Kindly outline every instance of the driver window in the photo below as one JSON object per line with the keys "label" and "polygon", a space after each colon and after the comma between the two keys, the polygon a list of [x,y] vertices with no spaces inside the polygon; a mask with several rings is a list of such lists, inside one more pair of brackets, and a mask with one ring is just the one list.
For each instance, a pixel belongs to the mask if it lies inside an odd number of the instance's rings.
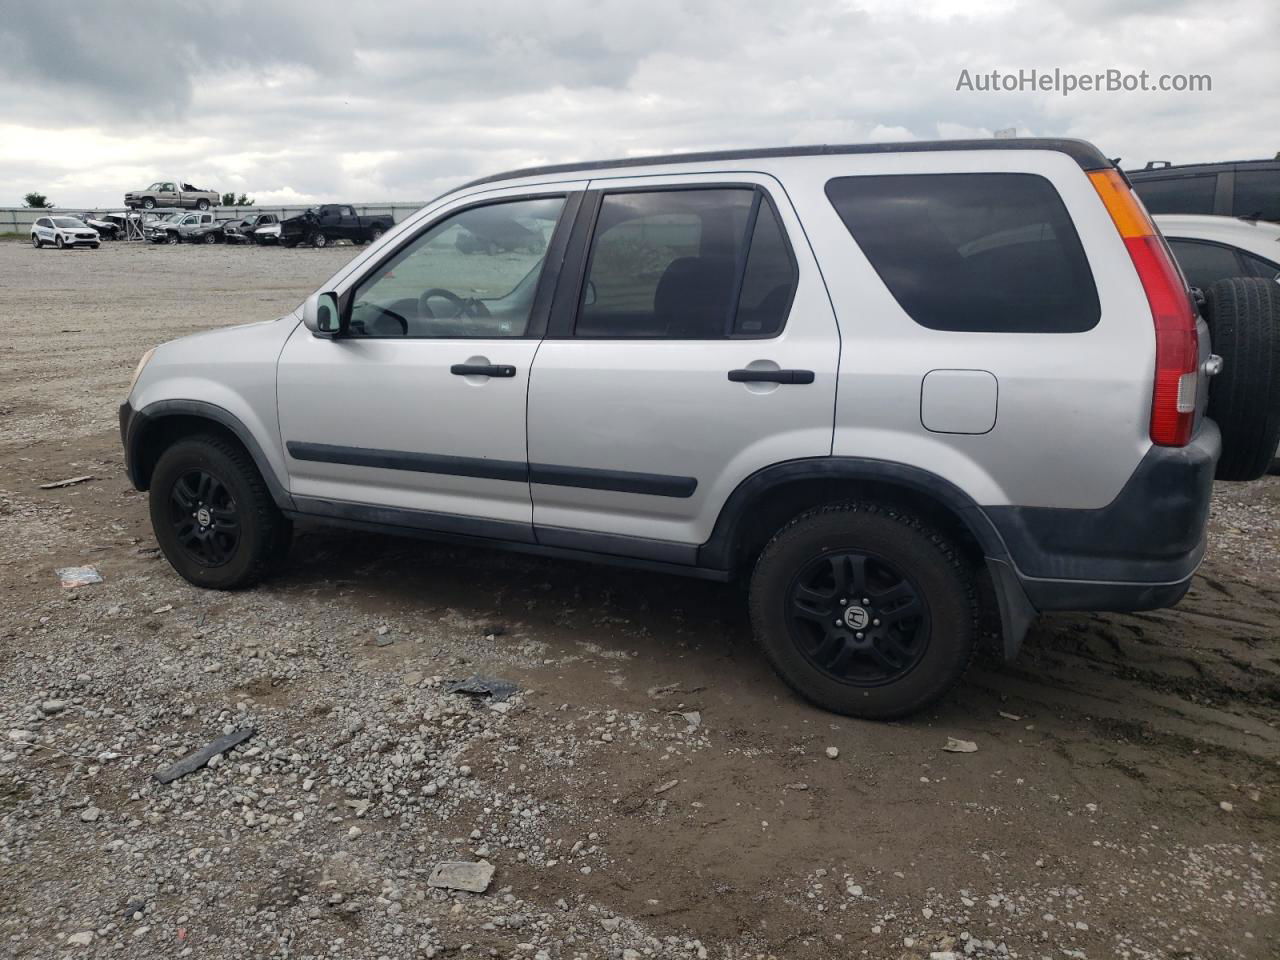
{"label": "driver window", "polygon": [[353,337],[479,338],[520,337],[526,332],[546,249],[564,204],[563,196],[498,203],[466,209],[432,226],[365,277],[355,288],[348,333]]}

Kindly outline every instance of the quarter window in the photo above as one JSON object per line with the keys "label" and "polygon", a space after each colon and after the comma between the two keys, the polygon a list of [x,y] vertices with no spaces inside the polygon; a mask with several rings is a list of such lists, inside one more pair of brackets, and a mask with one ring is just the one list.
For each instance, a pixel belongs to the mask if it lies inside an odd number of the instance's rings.
{"label": "quarter window", "polygon": [[1215,174],[1152,179],[1136,178],[1131,182],[1149,213],[1156,214],[1176,213],[1193,214],[1212,214],[1214,210],[1214,200],[1217,178]]}
{"label": "quarter window", "polygon": [[1236,216],[1274,221],[1280,221],[1280,169],[1272,170],[1237,170],[1235,175],[1234,202],[1233,212]]}
{"label": "quarter window", "polygon": [[924,327],[943,331],[1021,333],[1071,333],[1092,329],[1101,317],[1093,276],[1071,219],[1052,183],[1038,175],[1013,173],[860,176],[832,179],[825,190],[842,221],[896,300],[913,320]]}
{"label": "quarter window", "polygon": [[564,204],[563,196],[513,201],[470,208],[436,223],[375,268],[354,289],[349,325],[349,335],[360,337],[479,338],[520,337],[526,332],[547,246]]}
{"label": "quarter window", "polygon": [[796,287],[796,267],[774,207],[760,191],[749,188],[707,188],[605,194],[598,215],[575,334],[580,337],[694,339],[773,336],[784,326]]}

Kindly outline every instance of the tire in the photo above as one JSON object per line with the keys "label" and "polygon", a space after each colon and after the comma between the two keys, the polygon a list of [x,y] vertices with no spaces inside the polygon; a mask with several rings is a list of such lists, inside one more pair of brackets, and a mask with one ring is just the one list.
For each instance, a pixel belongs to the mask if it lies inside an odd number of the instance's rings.
{"label": "tire", "polygon": [[[198,435],[177,441],[160,455],[151,479],[149,501],[152,526],[161,549],[178,574],[195,586],[227,591],[252,586],[267,576],[287,552],[292,533],[292,523],[280,513],[254,463],[240,445],[213,435]],[[235,524],[234,530],[218,530],[218,523]],[[196,516],[186,517],[188,507]]]}
{"label": "tire", "polygon": [[36,234],[32,234],[30,239],[33,248],[37,250],[43,248],[43,243]]}
{"label": "tire", "polygon": [[203,242],[207,244],[213,244],[217,242],[217,238],[215,234],[211,233],[204,235]]}
{"label": "tire", "polygon": [[379,240],[385,231],[379,227],[375,227],[370,231],[369,242],[375,242]]}
{"label": "tire", "polygon": [[1216,281],[1205,292],[1204,313],[1211,332],[1214,352],[1223,357],[1223,370],[1210,381],[1208,415],[1216,421],[1222,433],[1222,450],[1215,477],[1227,481],[1246,481],[1258,479],[1270,469],[1280,443],[1280,289],[1275,282],[1259,278],[1232,278]]}
{"label": "tire", "polygon": [[66,245],[62,236],[58,234],[55,239],[55,245],[58,250],[66,249]]}
{"label": "tire", "polygon": [[206,199],[199,199],[196,204],[196,208],[201,211],[209,210],[210,206],[210,202]]}
{"label": "tire", "polygon": [[756,638],[772,666],[793,690],[818,706],[837,713],[870,719],[891,719],[911,714],[936,701],[961,677],[973,656],[978,630],[978,598],[969,568],[953,544],[915,519],[890,507],[872,503],[831,504],[798,516],[777,533],[761,552],[750,581],[749,607]]}
{"label": "tire", "polygon": [[181,236],[175,231],[167,231],[165,242],[170,245],[178,245],[181,241]]}
{"label": "tire", "polygon": [[156,202],[154,198],[147,197],[142,200],[142,208],[148,210],[154,209],[156,206]]}
{"label": "tire", "polygon": [[317,249],[326,247],[329,242],[328,236],[319,230],[314,230],[309,238],[310,245]]}
{"label": "tire", "polygon": [[91,249],[95,250],[99,249],[100,245],[100,243],[93,243],[90,245]]}

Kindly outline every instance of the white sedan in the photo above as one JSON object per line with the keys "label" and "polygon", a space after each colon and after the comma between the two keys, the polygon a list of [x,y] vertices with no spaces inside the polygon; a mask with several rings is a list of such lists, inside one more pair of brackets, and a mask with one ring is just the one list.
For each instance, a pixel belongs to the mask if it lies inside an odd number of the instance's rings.
{"label": "white sedan", "polygon": [[37,219],[32,226],[30,236],[32,246],[38,249],[49,243],[60,249],[78,246],[87,246],[97,250],[100,244],[100,234],[79,219],[62,216],[45,216]]}
{"label": "white sedan", "polygon": [[1184,275],[1191,286],[1204,289],[1217,280],[1229,277],[1262,277],[1275,280],[1280,274],[1280,225],[1265,221],[1256,221],[1224,216],[1170,214],[1154,216],[1155,222],[1166,239]]}

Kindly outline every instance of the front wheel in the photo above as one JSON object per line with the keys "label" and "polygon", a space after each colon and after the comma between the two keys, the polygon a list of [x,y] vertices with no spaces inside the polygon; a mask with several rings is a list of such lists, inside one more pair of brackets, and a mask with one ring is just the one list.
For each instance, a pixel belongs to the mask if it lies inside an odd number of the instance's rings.
{"label": "front wheel", "polygon": [[40,249],[43,245],[41,241],[37,235],[32,234],[30,239],[33,249]]}
{"label": "front wheel", "polygon": [[262,580],[285,555],[292,532],[291,522],[279,512],[252,460],[240,445],[212,435],[182,439],[163,452],[152,475],[149,502],[152,525],[160,548],[176,571],[193,585],[213,589],[235,589],[250,586]]}
{"label": "front wheel", "polygon": [[150,210],[156,208],[156,202],[153,198],[147,197],[142,202],[143,209]]}
{"label": "front wheel", "polygon": [[312,233],[309,241],[312,246],[316,248],[323,248],[327,246],[328,242],[328,237],[321,231],[317,230]]}
{"label": "front wheel", "polygon": [[59,250],[65,249],[66,245],[62,236],[58,235],[55,241],[55,245]]}
{"label": "front wheel", "polygon": [[93,243],[90,245],[91,249],[95,250],[99,249],[100,245],[100,243]]}
{"label": "front wheel", "polygon": [[203,242],[207,244],[213,244],[217,242],[217,238],[215,234],[209,233],[204,236]]}
{"label": "front wheel", "polygon": [[180,241],[180,235],[175,232],[169,232],[166,236],[166,243],[170,245],[177,245]]}
{"label": "front wheel", "polygon": [[911,517],[878,503],[834,504],[800,515],[775,535],[760,556],[750,582],[750,612],[757,639],[776,672],[801,696],[832,712],[872,719],[890,719],[914,713],[941,697],[965,671],[974,651],[978,616],[976,594],[968,568],[952,543]]}

